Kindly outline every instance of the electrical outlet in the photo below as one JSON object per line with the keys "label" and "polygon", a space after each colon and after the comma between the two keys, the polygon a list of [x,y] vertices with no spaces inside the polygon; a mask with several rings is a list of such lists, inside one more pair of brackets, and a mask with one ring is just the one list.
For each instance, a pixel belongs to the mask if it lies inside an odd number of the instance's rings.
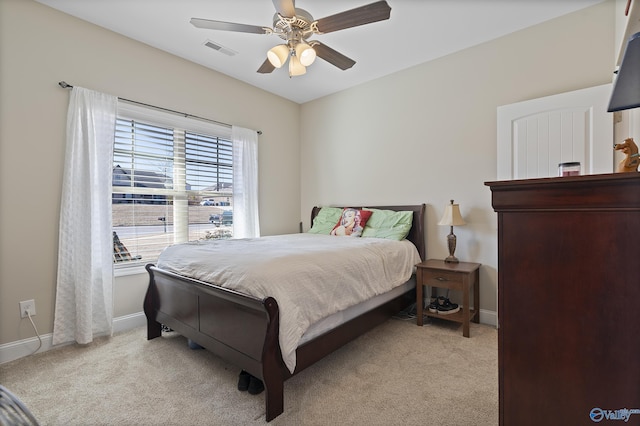
{"label": "electrical outlet", "polygon": [[31,315],[29,316],[35,316],[36,314],[35,302],[34,299],[30,299],[32,300],[23,301],[19,302],[20,311],[20,315],[22,319],[28,317],[27,312]]}

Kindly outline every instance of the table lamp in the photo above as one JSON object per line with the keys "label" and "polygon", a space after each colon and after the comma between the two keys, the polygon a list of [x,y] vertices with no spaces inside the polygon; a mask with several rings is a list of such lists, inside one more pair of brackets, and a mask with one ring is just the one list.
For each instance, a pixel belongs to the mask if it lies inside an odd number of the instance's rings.
{"label": "table lamp", "polygon": [[466,224],[461,215],[458,204],[454,204],[454,200],[450,200],[450,205],[446,206],[441,219],[438,223],[438,225],[445,226],[450,226],[450,233],[447,237],[447,240],[449,252],[449,256],[445,260],[446,263],[458,263],[459,261],[454,255],[456,247],[456,237],[453,231],[453,226],[460,226]]}

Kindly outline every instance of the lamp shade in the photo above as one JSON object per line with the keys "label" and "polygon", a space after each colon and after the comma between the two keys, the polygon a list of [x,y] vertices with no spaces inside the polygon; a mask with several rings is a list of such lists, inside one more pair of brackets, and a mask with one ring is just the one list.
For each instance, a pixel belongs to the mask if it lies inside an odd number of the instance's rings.
{"label": "lamp shade", "polygon": [[306,68],[305,66],[301,64],[299,59],[296,55],[292,55],[289,62],[289,75],[290,77],[302,75],[306,73]]}
{"label": "lamp shade", "polygon": [[288,45],[282,44],[274,47],[267,52],[267,57],[269,61],[273,66],[277,68],[281,68],[287,60],[289,54],[289,50]]}
{"label": "lamp shade", "polygon": [[316,51],[309,45],[305,43],[298,43],[295,49],[296,55],[299,59],[301,64],[305,67],[311,65],[315,61],[316,57]]}
{"label": "lamp shade", "polygon": [[441,219],[438,223],[438,225],[447,226],[460,226],[466,224],[461,215],[458,204],[454,204],[452,199],[450,204],[446,206]]}

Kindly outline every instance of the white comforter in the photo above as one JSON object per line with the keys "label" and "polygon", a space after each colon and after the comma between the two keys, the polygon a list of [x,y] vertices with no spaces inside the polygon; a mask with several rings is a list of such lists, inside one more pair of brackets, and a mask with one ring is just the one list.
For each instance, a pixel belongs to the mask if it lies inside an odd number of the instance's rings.
{"label": "white comforter", "polygon": [[321,319],[402,284],[410,279],[414,266],[421,261],[416,247],[409,241],[397,241],[375,238],[355,238],[302,233],[257,238],[191,242],[167,247],[159,257],[158,267],[175,273],[218,285],[260,298],[271,296],[278,302],[280,313],[280,329],[279,336],[283,359],[289,370],[293,372],[296,364],[295,351],[302,336],[310,325]]}

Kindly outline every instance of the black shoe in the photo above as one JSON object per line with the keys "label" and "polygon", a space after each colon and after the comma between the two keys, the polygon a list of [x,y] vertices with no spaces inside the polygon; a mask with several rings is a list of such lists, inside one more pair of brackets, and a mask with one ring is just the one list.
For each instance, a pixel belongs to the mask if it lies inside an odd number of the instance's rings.
{"label": "black shoe", "polygon": [[459,305],[454,303],[451,303],[449,299],[444,297],[439,297],[438,300],[437,313],[441,315],[446,315],[455,313],[460,310]]}
{"label": "black shoe", "polygon": [[260,394],[264,390],[264,386],[263,382],[259,379],[251,375],[248,387],[248,393],[254,395]]}
{"label": "black shoe", "polygon": [[249,373],[243,370],[240,373],[238,383],[238,390],[242,391],[246,391],[249,389],[250,381],[252,377]]}
{"label": "black shoe", "polygon": [[431,313],[437,313],[438,303],[438,298],[431,298],[431,302],[428,306],[428,311]]}

